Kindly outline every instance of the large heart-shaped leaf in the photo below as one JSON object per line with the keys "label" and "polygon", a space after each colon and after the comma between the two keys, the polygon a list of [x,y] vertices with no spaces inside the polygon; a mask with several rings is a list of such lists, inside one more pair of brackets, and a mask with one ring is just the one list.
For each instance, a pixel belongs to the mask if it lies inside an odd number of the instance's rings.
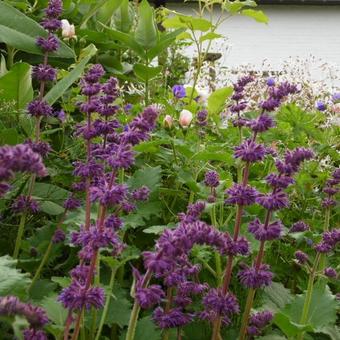
{"label": "large heart-shaped leaf", "polygon": [[13,68],[0,78],[0,89],[1,99],[7,101],[14,101],[17,109],[23,109],[33,98],[33,91],[31,79],[31,66],[26,63],[18,63],[11,67]]}
{"label": "large heart-shaped leaf", "polygon": [[[41,49],[36,44],[36,38],[39,36],[47,37],[48,34],[46,30],[32,19],[10,5],[3,1],[0,1],[0,41],[19,50],[34,54],[42,55],[43,53]],[[55,57],[68,58],[74,58],[75,56],[73,50],[60,40],[60,48],[55,53],[51,54]]]}

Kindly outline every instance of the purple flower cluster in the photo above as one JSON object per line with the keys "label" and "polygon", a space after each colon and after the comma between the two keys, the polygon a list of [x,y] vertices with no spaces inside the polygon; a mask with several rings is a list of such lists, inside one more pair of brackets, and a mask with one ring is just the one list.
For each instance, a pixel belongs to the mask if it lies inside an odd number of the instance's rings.
{"label": "purple flower cluster", "polygon": [[261,241],[265,241],[274,240],[280,238],[281,234],[282,234],[283,228],[282,222],[278,220],[268,224],[267,228],[265,228],[265,225],[261,223],[259,219],[257,218],[249,224],[248,229],[254,236],[256,240]]}
{"label": "purple flower cluster", "polygon": [[273,274],[270,270],[270,269],[269,265],[265,264],[261,264],[258,268],[245,266],[238,274],[239,279],[240,281],[245,287],[250,288],[255,288],[253,289],[261,288],[267,286],[269,286],[272,282]]}
{"label": "purple flower cluster", "polygon": [[208,111],[206,110],[199,110],[201,111],[197,112],[196,119],[196,124],[201,127],[203,127],[207,125],[208,123]]}
{"label": "purple flower cluster", "polygon": [[247,331],[248,335],[253,336],[258,336],[261,334],[263,329],[272,321],[273,317],[273,316],[272,312],[268,311],[261,311],[263,312],[258,312],[251,315],[249,322],[249,327],[248,325]]}
{"label": "purple flower cluster", "polygon": [[307,254],[299,250],[295,252],[295,257],[298,263],[300,264],[304,264],[308,262],[309,258]]}
{"label": "purple flower cluster", "polygon": [[222,322],[226,325],[230,324],[231,321],[230,318],[233,314],[238,314],[240,310],[238,302],[236,297],[232,293],[223,294],[221,289],[211,288],[203,298],[202,301],[204,307],[204,311],[200,313],[200,318],[204,320],[208,320],[214,322],[218,317],[222,317]]}
{"label": "purple flower cluster", "polygon": [[23,212],[37,213],[39,210],[39,205],[37,201],[28,196],[20,195],[14,201],[11,207],[12,211],[15,213],[25,213]]}
{"label": "purple flower cluster", "polygon": [[216,188],[219,184],[220,180],[219,174],[215,171],[210,171],[206,172],[204,180],[205,185],[212,188]]}
{"label": "purple flower cluster", "polygon": [[315,245],[314,248],[317,252],[324,253],[328,253],[334,250],[338,243],[340,243],[340,229],[332,229],[334,230],[324,232],[322,236],[322,241]]}
{"label": "purple flower cluster", "polygon": [[299,222],[294,223],[290,229],[289,232],[291,233],[298,232],[302,232],[306,231],[310,229],[308,225],[302,221],[297,221]]}
{"label": "purple flower cluster", "polygon": [[232,113],[236,113],[239,115],[241,111],[242,111],[247,107],[247,103],[244,99],[244,97],[245,93],[244,93],[246,85],[254,81],[254,79],[252,76],[248,75],[241,78],[233,85],[234,89],[234,93],[232,97],[232,98],[235,102],[235,104],[231,105],[229,109]]}
{"label": "purple flower cluster", "polygon": [[323,200],[322,204],[324,208],[330,208],[336,205],[336,201],[333,197],[339,192],[339,188],[337,187],[340,182],[340,169],[336,169],[332,174],[332,177],[326,182],[326,186],[324,187],[323,192],[327,194],[327,197]]}
{"label": "purple flower cluster", "polygon": [[0,297],[0,315],[5,316],[12,317],[17,315],[26,318],[29,324],[29,328],[23,331],[24,336],[24,340],[47,340],[47,336],[40,328],[44,327],[49,321],[45,311],[41,308],[28,303],[24,303],[20,302],[18,298],[13,296]]}
{"label": "purple flower cluster", "polygon": [[9,188],[9,185],[5,181],[11,180],[14,176],[15,172],[25,172],[34,174],[39,177],[43,177],[47,175],[47,171],[43,163],[40,155],[32,150],[28,145],[24,144],[20,144],[13,146],[6,146],[0,147],[0,196],[4,194]]}
{"label": "purple flower cluster", "polygon": [[253,141],[249,139],[243,142],[240,146],[235,147],[234,157],[236,158],[240,158],[242,161],[251,163],[256,162],[263,160],[266,153],[266,149],[265,148],[262,144],[258,144]]}

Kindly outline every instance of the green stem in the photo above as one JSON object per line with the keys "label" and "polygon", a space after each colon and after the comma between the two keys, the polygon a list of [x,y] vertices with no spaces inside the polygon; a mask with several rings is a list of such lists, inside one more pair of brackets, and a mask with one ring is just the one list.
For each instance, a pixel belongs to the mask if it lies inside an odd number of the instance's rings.
{"label": "green stem", "polygon": [[7,69],[11,69],[14,63],[15,49],[12,47],[8,45],[7,46]]}
{"label": "green stem", "polygon": [[245,309],[243,315],[240,332],[240,335],[239,340],[245,340],[246,338],[247,329],[249,317],[253,302],[255,294],[255,289],[251,288],[250,289],[248,292],[248,294]]}
{"label": "green stem", "polygon": [[24,228],[25,226],[27,213],[23,213],[21,216],[19,226],[16,240],[15,245],[14,253],[13,254],[13,258],[16,259],[18,258],[20,248],[23,234],[24,232]]}
{"label": "green stem", "polygon": [[[318,268],[321,255],[322,254],[318,253],[315,259],[314,264],[309,277],[307,289],[306,296],[304,303],[303,309],[300,321],[300,325],[305,325],[307,321],[313,292],[314,286],[314,282],[317,272],[317,268]],[[302,332],[297,336],[297,340],[303,340],[304,338],[304,332]]]}
{"label": "green stem", "polygon": [[115,280],[115,276],[117,271],[117,268],[113,268],[115,269],[112,269],[111,274],[109,285],[109,293],[106,297],[106,301],[105,304],[101,318],[95,340],[99,340],[103,327],[105,323],[109,308],[111,296],[111,294]]}
{"label": "green stem", "polygon": [[39,278],[42,270],[44,266],[48,260],[50,254],[52,249],[53,243],[51,237],[51,239],[40,264],[36,272],[28,289],[29,292],[33,287],[35,283]]}
{"label": "green stem", "polygon": [[[135,297],[133,308],[131,312],[130,317],[128,328],[125,340],[134,340],[137,323],[140,310],[140,307],[138,303],[136,298]],[[152,275],[152,273],[149,269],[144,276],[144,278],[142,284],[142,288],[146,288],[148,285]]]}

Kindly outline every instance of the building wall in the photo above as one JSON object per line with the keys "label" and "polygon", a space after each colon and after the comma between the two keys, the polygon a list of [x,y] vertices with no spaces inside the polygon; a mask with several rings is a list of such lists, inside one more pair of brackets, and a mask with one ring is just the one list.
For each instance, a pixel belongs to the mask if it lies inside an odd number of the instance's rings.
{"label": "building wall", "polygon": [[[308,58],[312,55],[329,63],[334,63],[340,65],[340,6],[311,6],[307,5],[301,6],[268,5],[259,7],[266,13],[270,20],[268,25],[257,23],[253,19],[241,16],[233,17],[222,24],[219,31],[229,39],[227,43],[218,42],[214,47],[214,51],[223,52],[222,64],[232,67],[250,63],[260,68],[264,59],[268,59],[273,69],[280,69],[282,62],[290,57]],[[193,13],[194,4],[169,4],[168,7],[186,14]],[[188,53],[192,54],[193,50],[189,48]],[[218,9],[214,13],[216,18]]]}

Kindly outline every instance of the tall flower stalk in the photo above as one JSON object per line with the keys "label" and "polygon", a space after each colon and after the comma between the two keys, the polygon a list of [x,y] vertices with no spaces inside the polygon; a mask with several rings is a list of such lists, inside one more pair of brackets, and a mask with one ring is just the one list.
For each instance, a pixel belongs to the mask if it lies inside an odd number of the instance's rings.
{"label": "tall flower stalk", "polygon": [[[241,112],[247,108],[247,103],[244,98],[244,87],[253,80],[249,75],[240,79],[234,86],[234,93],[232,99],[236,102],[230,107],[230,111],[237,116],[233,122],[234,126],[238,127],[240,132],[240,136],[243,136],[242,129],[246,127],[252,131],[251,137],[242,141],[241,145],[236,147],[234,153],[234,157],[241,160],[244,164],[241,173],[239,170],[238,182],[225,192],[229,196],[226,200],[226,204],[232,204],[236,205],[236,215],[234,225],[233,236],[226,235],[234,241],[234,248],[228,255],[222,286],[222,294],[228,293],[232,275],[234,256],[241,255],[247,255],[237,251],[239,240],[245,241],[240,235],[240,230],[242,222],[242,217],[246,206],[254,204],[257,198],[258,194],[257,190],[248,184],[251,164],[258,162],[263,161],[267,154],[276,154],[273,150],[255,142],[259,134],[265,132],[275,125],[273,118],[266,113],[275,110],[288,95],[297,92],[297,88],[287,83],[283,83],[276,86],[273,84],[268,84],[268,98],[260,103],[261,114],[256,119],[247,119],[241,116]],[[217,316],[213,326],[212,340],[218,340],[220,337],[220,330],[222,322],[221,316]],[[270,218],[270,212],[266,219],[268,225]],[[257,267],[260,268],[260,262]]]}
{"label": "tall flower stalk", "polygon": [[[104,74],[102,66],[98,64],[90,68],[81,81],[81,91],[84,96],[84,100],[80,105],[80,110],[86,114],[85,123],[77,127],[76,135],[82,137],[85,141],[86,156],[84,162],[76,161],[74,173],[80,180],[73,185],[73,189],[79,191],[85,191],[86,200],[85,205],[86,214],[84,223],[81,227],[79,232],[74,232],[71,237],[71,243],[81,248],[78,254],[81,263],[71,271],[72,283],[60,293],[59,300],[69,311],[64,330],[64,339],[69,339],[71,326],[74,322],[74,329],[71,339],[78,339],[84,313],[92,308],[96,309],[103,308],[105,301],[105,295],[103,289],[99,286],[100,278],[95,276],[99,274],[100,253],[103,248],[111,250],[111,254],[118,257],[124,248],[124,244],[119,237],[119,231],[123,223],[120,215],[129,214],[136,209],[135,202],[148,199],[149,189],[145,187],[130,190],[126,184],[119,179],[119,173],[130,168],[134,162],[134,153],[132,147],[140,142],[148,139],[151,132],[154,128],[159,113],[157,107],[148,107],[124,127],[115,117],[120,108],[115,102],[119,95],[118,81],[111,76],[104,84],[100,82]],[[91,219],[91,205],[98,203],[98,217],[94,223]],[[92,122],[92,116],[95,112],[98,117]]]}
{"label": "tall flower stalk", "polygon": [[[40,84],[38,96],[27,107],[28,113],[35,118],[35,134],[34,141],[28,141],[28,145],[30,145],[33,151],[37,152],[45,157],[50,150],[50,148],[48,144],[40,140],[40,127],[42,118],[53,115],[53,108],[42,98],[44,97],[46,84],[56,79],[56,70],[48,64],[48,60],[49,54],[55,52],[59,47],[59,42],[57,38],[53,33],[62,27],[59,18],[62,12],[62,0],[50,0],[45,11],[45,15],[41,24],[48,32],[47,37],[38,37],[36,43],[41,49],[44,54],[43,59],[43,63],[33,67],[32,75]],[[22,210],[16,209],[16,212],[21,214],[18,232],[13,255],[14,259],[18,257],[27,217],[28,213],[34,213],[38,211],[38,206],[33,200],[31,196],[35,186],[36,177],[34,174],[30,177],[26,196],[21,196],[16,200],[26,201],[26,205],[21,204]],[[13,205],[17,208],[20,204],[16,201]],[[31,209],[33,204],[36,209]]]}

